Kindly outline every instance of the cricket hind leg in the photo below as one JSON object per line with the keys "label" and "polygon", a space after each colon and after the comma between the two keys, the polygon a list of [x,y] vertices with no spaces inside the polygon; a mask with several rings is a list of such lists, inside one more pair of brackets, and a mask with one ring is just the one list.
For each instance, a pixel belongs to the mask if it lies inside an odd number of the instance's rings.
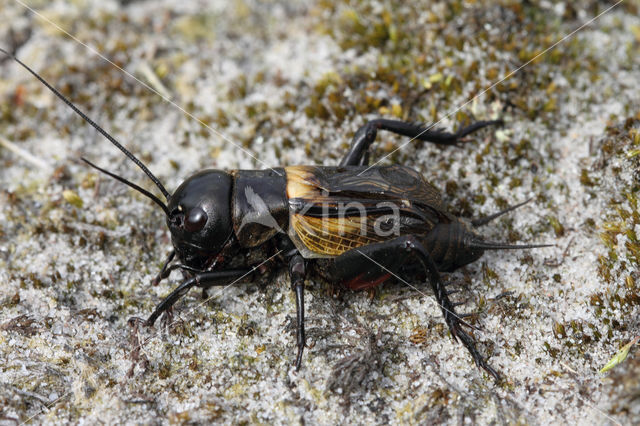
{"label": "cricket hind leg", "polygon": [[426,130],[428,126],[420,125],[397,120],[381,119],[376,119],[368,122],[358,129],[351,142],[349,150],[340,163],[340,166],[364,166],[369,164],[369,148],[376,138],[378,130],[386,130],[397,134],[432,143],[443,145],[453,145],[457,143],[466,136],[487,126],[504,124],[502,120],[480,121],[474,123],[461,129],[454,133],[445,132],[438,129],[432,129]]}
{"label": "cricket hind leg", "polygon": [[461,326],[467,326],[474,328],[462,319],[465,315],[456,313],[455,308],[458,304],[452,302],[449,298],[449,292],[441,279],[437,266],[428,252],[418,238],[412,235],[398,237],[388,241],[355,248],[346,252],[335,258],[330,268],[331,276],[335,279],[347,284],[351,288],[355,289],[354,282],[361,285],[357,288],[368,288],[362,285],[368,282],[379,284],[378,280],[386,276],[393,276],[406,283],[398,274],[406,263],[413,261],[418,263],[431,286],[453,338],[461,342],[468,350],[477,366],[483,369],[493,377],[496,381],[500,381],[500,374],[490,366],[476,348],[473,338]]}

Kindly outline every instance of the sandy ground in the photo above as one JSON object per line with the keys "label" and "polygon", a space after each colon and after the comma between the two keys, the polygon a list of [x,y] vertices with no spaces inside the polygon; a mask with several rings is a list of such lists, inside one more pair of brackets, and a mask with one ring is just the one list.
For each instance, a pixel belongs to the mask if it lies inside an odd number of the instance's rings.
{"label": "sandy ground", "polygon": [[[434,423],[629,424],[640,421],[638,360],[633,355],[606,375],[598,372],[622,346],[638,335],[639,238],[638,189],[640,146],[640,2],[627,0],[557,46],[552,45],[614,4],[606,2],[409,2],[382,2],[122,1],[28,2],[41,16],[28,11],[20,1],[0,0],[0,44],[39,72],[146,163],[170,191],[199,168],[257,168],[297,164],[337,164],[355,130],[374,116],[399,117],[454,129],[470,119],[505,118],[504,128],[479,132],[460,147],[444,148],[413,142],[382,161],[415,167],[441,190],[453,213],[465,216],[484,215],[532,197],[534,201],[483,229],[488,239],[513,243],[553,243],[555,247],[526,251],[487,252],[481,260],[445,277],[462,291],[456,296],[482,329],[473,333],[481,351],[506,379],[498,385],[474,365],[466,350],[451,339],[427,285],[416,291],[400,284],[386,284],[374,294],[339,291],[311,276],[307,282],[308,346],[301,371],[295,372],[294,298],[283,273],[266,288],[240,284],[212,293],[206,303],[195,290],[176,305],[173,325],[141,330],[133,337],[145,341],[137,362],[132,361],[130,316],[145,317],[182,279],[177,272],[154,288],[150,283],[171,247],[162,212],[146,199],[78,162],[83,156],[153,190],[151,183],[119,152],[10,59],[0,62],[0,423],[207,423]],[[407,140],[379,134],[376,160]],[[505,82],[490,86],[542,53]],[[112,60],[112,65],[92,53],[92,48]],[[172,100],[169,104],[148,87]]]}

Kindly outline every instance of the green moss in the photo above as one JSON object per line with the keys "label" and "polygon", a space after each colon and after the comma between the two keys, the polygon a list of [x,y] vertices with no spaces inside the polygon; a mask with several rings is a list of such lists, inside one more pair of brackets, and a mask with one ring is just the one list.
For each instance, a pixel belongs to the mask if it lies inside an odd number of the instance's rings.
{"label": "green moss", "polygon": [[585,186],[589,186],[590,187],[596,185],[596,183],[590,178],[589,173],[586,169],[582,169],[581,172],[580,179],[580,183]]}
{"label": "green moss", "polygon": [[554,322],[553,327],[554,336],[558,339],[562,339],[566,338],[566,333],[564,325],[561,324],[557,322]]}
{"label": "green moss", "polygon": [[565,229],[564,227],[556,217],[552,216],[548,216],[547,218],[553,229],[556,236],[558,237],[562,237],[565,233]]}

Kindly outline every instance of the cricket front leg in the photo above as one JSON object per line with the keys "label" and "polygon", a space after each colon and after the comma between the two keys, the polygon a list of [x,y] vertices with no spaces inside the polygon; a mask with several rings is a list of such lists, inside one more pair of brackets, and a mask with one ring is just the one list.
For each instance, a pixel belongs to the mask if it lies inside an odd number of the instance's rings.
{"label": "cricket front leg", "polygon": [[214,286],[223,286],[245,278],[249,280],[254,269],[235,269],[230,270],[207,272],[197,274],[180,285],[169,295],[162,300],[156,307],[154,311],[144,323],[148,326],[152,326],[160,315],[168,310],[193,287],[201,287],[205,289]]}

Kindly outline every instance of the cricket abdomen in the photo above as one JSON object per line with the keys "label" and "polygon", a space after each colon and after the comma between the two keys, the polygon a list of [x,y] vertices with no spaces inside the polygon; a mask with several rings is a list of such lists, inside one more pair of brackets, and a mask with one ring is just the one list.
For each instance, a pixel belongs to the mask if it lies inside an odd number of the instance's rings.
{"label": "cricket abdomen", "polygon": [[433,227],[423,240],[425,248],[429,251],[430,255],[437,266],[439,271],[444,272],[451,272],[480,258],[484,251],[481,249],[469,247],[469,237],[474,235],[463,222],[458,221],[454,221],[449,223],[440,223]]}

